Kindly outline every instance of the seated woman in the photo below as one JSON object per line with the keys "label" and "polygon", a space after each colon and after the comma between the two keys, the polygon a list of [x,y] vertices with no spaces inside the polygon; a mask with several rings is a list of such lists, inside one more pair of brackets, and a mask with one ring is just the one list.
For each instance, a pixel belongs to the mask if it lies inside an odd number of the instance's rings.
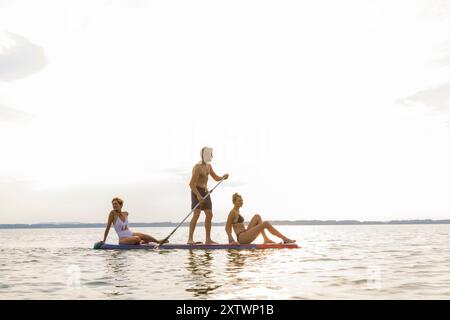
{"label": "seated woman", "polygon": [[[272,234],[283,240],[283,244],[296,242],[284,236],[267,221],[262,221],[261,217],[257,214],[253,216],[247,228],[245,228],[244,219],[240,214],[239,210],[243,205],[243,199],[241,195],[235,193],[232,197],[234,208],[230,211],[225,228],[228,235],[229,243],[232,244],[249,244],[252,242],[261,234],[264,239],[264,243],[275,243],[268,238],[265,232],[266,229]],[[237,241],[234,240],[232,234],[232,226],[236,235]]]}
{"label": "seated woman", "polygon": [[114,225],[114,228],[119,238],[119,244],[130,244],[137,245],[152,242],[158,243],[160,242],[151,236],[141,233],[132,232],[128,227],[128,212],[122,212],[123,200],[119,198],[114,198],[112,201],[113,210],[110,212],[106,228],[104,235],[103,244],[106,241],[111,225]]}

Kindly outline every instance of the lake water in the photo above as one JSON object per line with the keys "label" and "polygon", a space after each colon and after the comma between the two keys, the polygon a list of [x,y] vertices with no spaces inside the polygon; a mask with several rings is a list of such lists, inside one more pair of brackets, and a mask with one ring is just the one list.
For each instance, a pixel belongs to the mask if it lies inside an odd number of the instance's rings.
{"label": "lake water", "polygon": [[[150,251],[145,250],[117,251],[92,250],[92,245],[103,237],[103,229],[32,229],[0,230],[0,299],[450,299],[450,225],[388,225],[384,226],[276,226],[289,237],[297,239],[302,249],[244,250],[172,250]],[[168,235],[173,228],[133,228],[160,238]],[[171,243],[184,243],[187,238],[187,228],[182,227],[171,238]],[[225,243],[227,239],[223,227],[213,227],[213,239]],[[204,240],[204,227],[197,227],[195,240]],[[110,236],[108,243],[116,243],[116,234]]]}

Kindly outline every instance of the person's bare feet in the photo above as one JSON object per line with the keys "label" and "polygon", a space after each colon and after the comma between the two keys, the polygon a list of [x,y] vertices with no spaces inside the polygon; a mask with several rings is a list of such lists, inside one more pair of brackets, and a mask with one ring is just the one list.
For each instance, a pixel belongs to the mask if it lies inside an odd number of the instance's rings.
{"label": "person's bare feet", "polygon": [[270,239],[266,239],[265,241],[264,239],[264,244],[272,244],[276,242],[274,241],[273,241]]}
{"label": "person's bare feet", "polygon": [[201,243],[203,242],[199,241],[188,240],[187,244],[191,245],[198,244],[203,244]]}
{"label": "person's bare feet", "polygon": [[206,241],[205,240],[205,244],[209,245],[214,244],[218,244],[218,243],[210,239]]}
{"label": "person's bare feet", "polygon": [[287,238],[283,240],[284,245],[285,244],[289,244],[297,242],[295,241],[297,240],[293,240],[291,239]]}

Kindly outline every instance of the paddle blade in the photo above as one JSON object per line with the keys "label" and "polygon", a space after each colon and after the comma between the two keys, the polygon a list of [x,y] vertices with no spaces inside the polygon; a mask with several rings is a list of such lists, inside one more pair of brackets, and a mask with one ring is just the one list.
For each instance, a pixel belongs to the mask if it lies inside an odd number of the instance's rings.
{"label": "paddle blade", "polygon": [[97,242],[95,243],[93,248],[96,249],[101,249],[101,248],[103,244],[100,240],[99,242]]}

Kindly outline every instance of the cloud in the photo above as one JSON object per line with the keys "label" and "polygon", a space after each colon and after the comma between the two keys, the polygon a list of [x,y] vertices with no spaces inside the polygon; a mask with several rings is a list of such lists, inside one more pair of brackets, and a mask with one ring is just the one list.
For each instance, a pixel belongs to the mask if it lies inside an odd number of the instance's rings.
{"label": "cloud", "polygon": [[442,112],[450,111],[450,81],[449,81],[432,88],[423,90],[418,92],[411,96],[398,100],[396,102],[407,106],[412,105],[418,103],[432,108]]}
{"label": "cloud", "polygon": [[4,106],[0,104],[0,121],[8,122],[21,123],[27,122],[31,120],[33,117],[33,115],[29,113],[25,112],[12,108]]}
{"label": "cloud", "polygon": [[450,55],[443,57],[437,60],[437,63],[445,66],[450,65]]}
{"label": "cloud", "polygon": [[47,65],[47,59],[43,48],[33,43],[24,37],[19,35],[8,32],[3,32],[0,36],[0,40],[3,40],[0,46],[0,81],[12,81],[26,77],[39,71]]}
{"label": "cloud", "polygon": [[436,18],[442,18],[446,17],[450,15],[450,2],[447,0],[426,0],[421,10],[421,12],[423,16],[431,18],[431,19]]}
{"label": "cloud", "polygon": [[186,169],[186,167],[183,167],[180,166],[176,167],[168,167],[160,169],[159,172],[164,173],[169,173],[177,175],[185,175],[186,173],[190,173],[190,170]]}
{"label": "cloud", "polygon": [[180,183],[174,179],[166,179],[158,181],[151,181],[140,183],[113,183],[106,185],[84,185],[61,188],[40,189],[38,181],[19,181],[10,177],[0,175],[0,200],[2,204],[2,211],[9,212],[8,216],[0,215],[0,223],[25,223],[54,221],[56,222],[67,221],[100,222],[105,220],[111,208],[111,198],[118,196],[125,200],[125,210],[132,212],[133,222],[170,221],[176,221],[184,217],[190,211],[190,194],[189,187]]}
{"label": "cloud", "polygon": [[224,184],[224,188],[233,188],[245,186],[247,183],[242,180],[229,180]]}
{"label": "cloud", "polygon": [[450,66],[450,41],[447,41],[443,43],[441,47],[441,50],[443,53],[440,58],[436,59],[435,62],[440,65],[443,66]]}
{"label": "cloud", "polygon": [[117,6],[133,8],[140,8],[147,7],[148,5],[148,0],[109,0],[104,3],[108,6]]}
{"label": "cloud", "polygon": [[188,182],[190,181],[191,175],[192,172],[190,168],[179,166],[181,167],[167,167],[159,170],[158,172],[162,174],[168,174],[174,176],[183,181]]}
{"label": "cloud", "polygon": [[4,7],[2,8],[8,7],[12,4],[13,0],[0,0],[0,8],[1,8]]}

